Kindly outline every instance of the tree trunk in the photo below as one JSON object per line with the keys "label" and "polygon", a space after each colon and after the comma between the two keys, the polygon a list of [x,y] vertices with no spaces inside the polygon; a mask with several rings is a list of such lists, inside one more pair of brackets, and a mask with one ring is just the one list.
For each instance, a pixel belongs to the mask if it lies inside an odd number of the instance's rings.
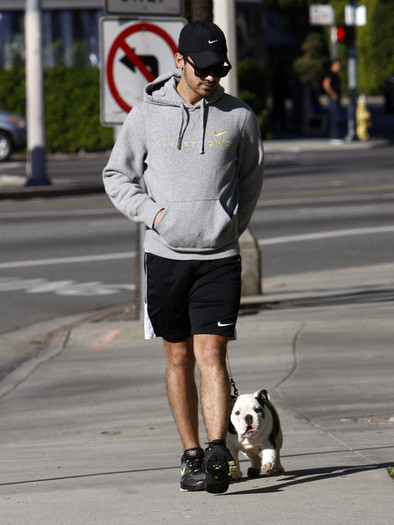
{"label": "tree trunk", "polygon": [[213,21],[213,0],[185,0],[185,17],[189,22],[196,21]]}

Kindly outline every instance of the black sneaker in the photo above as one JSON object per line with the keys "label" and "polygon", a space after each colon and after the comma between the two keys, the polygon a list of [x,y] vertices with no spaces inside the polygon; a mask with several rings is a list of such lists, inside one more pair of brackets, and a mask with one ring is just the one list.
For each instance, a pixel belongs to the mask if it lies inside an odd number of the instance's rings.
{"label": "black sneaker", "polygon": [[181,459],[181,470],[180,491],[201,491],[205,490],[205,485],[206,475],[204,469],[204,451],[200,448],[193,448],[185,451]]}
{"label": "black sneaker", "polygon": [[215,440],[208,444],[208,447],[205,452],[205,466],[206,476],[205,491],[212,493],[221,493],[226,492],[229,486],[232,476],[236,475],[237,471],[236,463],[234,459],[227,448],[224,440]]}

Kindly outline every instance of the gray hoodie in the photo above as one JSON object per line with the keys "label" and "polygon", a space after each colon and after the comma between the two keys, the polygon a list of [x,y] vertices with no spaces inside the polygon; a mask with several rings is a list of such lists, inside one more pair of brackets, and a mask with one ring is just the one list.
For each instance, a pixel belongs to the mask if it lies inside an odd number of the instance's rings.
{"label": "gray hoodie", "polygon": [[[185,102],[175,89],[181,75],[179,70],[161,76],[146,86],[143,101],[135,106],[126,118],[103,174],[105,190],[116,207],[129,218],[146,225],[145,250],[159,256],[172,259],[215,259],[239,254],[238,238],[247,227],[260,194],[263,180],[263,149],[257,119],[249,107],[238,99],[226,94],[220,84],[211,96],[194,105]],[[161,209],[165,211],[157,224],[153,227],[154,218]]]}

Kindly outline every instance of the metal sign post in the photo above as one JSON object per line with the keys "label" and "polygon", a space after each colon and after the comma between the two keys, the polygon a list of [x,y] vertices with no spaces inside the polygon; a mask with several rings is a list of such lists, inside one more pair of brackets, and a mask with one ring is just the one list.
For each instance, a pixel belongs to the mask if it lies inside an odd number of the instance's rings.
{"label": "metal sign post", "polygon": [[351,27],[349,43],[348,44],[348,84],[349,94],[348,117],[348,133],[346,139],[348,141],[353,141],[357,139],[356,132],[356,116],[357,94],[357,61],[355,37],[356,15],[356,0],[350,0],[347,9],[347,25]]}
{"label": "metal sign post", "polygon": [[318,5],[314,4],[309,7],[309,23],[312,25],[327,25],[331,26],[330,45],[330,56],[332,59],[336,57],[337,54],[336,39],[335,14],[334,9],[331,5]]}
{"label": "metal sign post", "polygon": [[26,0],[25,21],[26,65],[26,84],[27,106],[27,140],[28,152],[27,173],[28,177],[27,186],[49,185],[50,183],[46,173],[45,130],[44,81],[43,73],[41,8],[40,0]]}

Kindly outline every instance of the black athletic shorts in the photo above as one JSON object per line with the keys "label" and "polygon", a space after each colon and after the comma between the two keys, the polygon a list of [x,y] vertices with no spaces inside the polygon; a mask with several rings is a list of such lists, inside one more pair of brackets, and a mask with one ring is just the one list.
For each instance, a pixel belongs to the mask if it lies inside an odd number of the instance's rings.
{"label": "black athletic shorts", "polygon": [[240,303],[241,287],[241,259],[239,255],[221,259],[209,260],[172,260],[146,253],[145,258],[146,287],[145,322],[145,339],[158,336],[169,342],[180,342],[195,334],[215,334],[230,338],[235,338],[235,328]]}

